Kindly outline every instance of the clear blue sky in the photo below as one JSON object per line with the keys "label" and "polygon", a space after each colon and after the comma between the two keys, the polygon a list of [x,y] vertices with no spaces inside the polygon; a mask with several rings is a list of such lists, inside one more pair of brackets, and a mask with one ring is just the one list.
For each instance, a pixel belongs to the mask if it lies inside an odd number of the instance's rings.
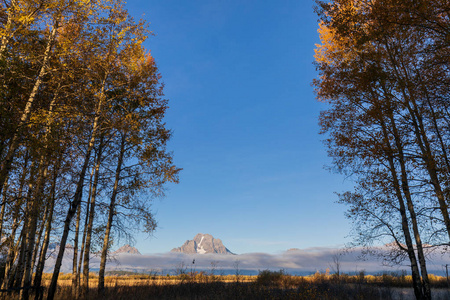
{"label": "clear blue sky", "polygon": [[165,199],[155,201],[153,206],[159,226],[151,239],[138,234],[136,246],[142,253],[166,252],[192,238],[198,233],[209,233],[221,240],[234,253],[260,252],[275,253],[294,247],[338,246],[348,242],[349,222],[344,216],[345,207],[335,203],[337,197],[332,193],[348,189],[351,185],[340,175],[330,173],[322,167],[330,163],[319,134],[318,115],[327,106],[315,100],[311,82],[317,75],[313,64],[314,44],[319,42],[317,31],[317,18],[313,11],[313,1],[298,0],[129,0],[126,7],[135,18],[144,17],[150,24],[150,28],[156,35],[145,41],[157,62],[165,84],[165,94],[170,106],[166,116],[167,126],[174,131],[169,147],[174,153],[176,165],[183,168],[178,185],[171,185]]}

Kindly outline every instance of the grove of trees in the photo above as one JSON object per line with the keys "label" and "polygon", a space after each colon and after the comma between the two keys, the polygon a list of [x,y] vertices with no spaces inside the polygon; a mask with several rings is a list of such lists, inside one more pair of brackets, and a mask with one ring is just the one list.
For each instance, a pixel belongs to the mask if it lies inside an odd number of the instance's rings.
{"label": "grove of trees", "polygon": [[150,199],[163,195],[165,183],[178,181],[178,168],[174,166],[171,153],[165,147],[171,135],[163,120],[167,106],[155,61],[143,44],[150,34],[144,21],[135,22],[124,8],[123,0],[5,0],[0,2],[0,210],[0,247],[1,255],[0,284],[3,291],[19,291],[21,299],[28,299],[33,293],[38,300],[42,297],[41,284],[47,252],[51,244],[58,245],[52,280],[48,292],[48,299],[53,299],[66,245],[73,242],[73,296],[79,297],[88,293],[90,254],[96,251],[101,257],[98,288],[101,294],[104,290],[104,276],[108,251],[115,237],[127,236],[132,228],[140,227],[151,233],[156,225],[150,207]]}
{"label": "grove of trees", "polygon": [[450,2],[446,0],[334,0],[317,2],[321,43],[316,49],[315,58],[320,77],[314,81],[318,100],[329,104],[329,108],[321,113],[320,123],[335,170],[351,177],[356,185],[354,190],[339,195],[340,201],[349,206],[348,215],[353,221],[357,244],[368,246],[380,241],[393,244],[392,260],[407,259],[411,268],[414,292],[417,299],[431,299],[427,268],[427,251],[434,246],[450,244],[450,220],[449,215],[450,191]]}

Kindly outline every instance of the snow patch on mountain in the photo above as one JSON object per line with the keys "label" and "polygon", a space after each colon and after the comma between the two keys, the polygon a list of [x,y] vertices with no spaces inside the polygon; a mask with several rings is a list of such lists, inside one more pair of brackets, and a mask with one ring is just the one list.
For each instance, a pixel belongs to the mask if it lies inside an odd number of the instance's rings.
{"label": "snow patch on mountain", "polygon": [[200,254],[205,254],[206,252],[206,251],[201,244],[202,244],[203,240],[204,240],[204,236],[202,236],[199,244],[197,248],[197,252]]}

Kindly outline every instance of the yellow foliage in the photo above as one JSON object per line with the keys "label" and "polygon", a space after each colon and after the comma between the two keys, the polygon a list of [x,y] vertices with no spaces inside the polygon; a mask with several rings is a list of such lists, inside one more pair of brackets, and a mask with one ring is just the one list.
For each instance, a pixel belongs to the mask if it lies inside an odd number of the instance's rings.
{"label": "yellow foliage", "polygon": [[27,24],[33,22],[35,18],[33,16],[27,15],[22,15],[24,16],[20,16],[18,20],[21,23]]}
{"label": "yellow foliage", "polygon": [[327,26],[324,21],[320,21],[318,31],[321,40],[321,44],[316,44],[315,54],[314,56],[317,63],[322,64],[327,64],[334,66],[355,60],[360,53],[359,47],[356,47],[356,42],[354,38],[348,34],[337,33],[335,29],[344,23],[347,28],[351,28],[357,32],[365,32],[367,24],[358,20],[357,16],[365,15],[363,13],[371,10],[371,1],[366,1],[346,0],[344,1],[336,1],[330,15],[326,14],[330,19],[330,26]]}
{"label": "yellow foliage", "polygon": [[92,0],[79,0],[78,3],[78,5],[82,6],[85,5],[89,5],[91,1]]}
{"label": "yellow foliage", "polygon": [[357,55],[356,51],[354,47],[349,47],[352,43],[349,39],[338,35],[321,21],[319,24],[318,32],[321,40],[321,44],[316,44],[315,54],[314,57],[317,63],[322,64],[337,65],[343,62],[347,62],[355,59]]}

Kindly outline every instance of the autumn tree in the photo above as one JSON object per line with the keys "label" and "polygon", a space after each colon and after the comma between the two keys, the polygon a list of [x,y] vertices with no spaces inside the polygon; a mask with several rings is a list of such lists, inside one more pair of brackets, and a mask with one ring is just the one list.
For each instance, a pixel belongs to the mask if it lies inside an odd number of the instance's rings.
{"label": "autumn tree", "polygon": [[132,43],[123,49],[121,80],[123,84],[118,90],[114,91],[113,114],[107,119],[113,121],[105,127],[112,129],[113,143],[117,148],[114,165],[116,166],[113,178],[108,207],[108,214],[101,256],[99,275],[99,293],[104,290],[104,274],[113,223],[119,221],[122,214],[127,215],[127,222],[133,221],[142,222],[146,231],[152,232],[156,224],[151,213],[148,201],[140,201],[137,195],[143,191],[149,192],[155,196],[162,195],[162,187],[167,181],[178,182],[177,174],[180,170],[173,166],[171,154],[166,151],[166,143],[171,135],[162,122],[162,117],[167,107],[167,102],[162,97],[162,87],[159,83],[159,77],[153,57],[138,44]]}
{"label": "autumn tree", "polygon": [[[88,287],[89,257],[95,223],[100,223],[95,208],[97,203],[104,205],[109,216],[103,238],[109,244],[111,236],[118,224],[128,225],[134,222],[143,226],[144,230],[153,231],[156,224],[150,209],[149,199],[162,194],[164,183],[177,180],[178,169],[173,165],[171,153],[164,148],[170,135],[162,120],[168,103],[162,97],[162,87],[154,60],[142,44],[149,34],[144,21],[136,22],[129,16],[121,0],[57,0],[43,1],[11,0],[0,3],[1,40],[0,57],[0,75],[2,86],[0,90],[0,200],[0,227],[1,249],[5,254],[5,272],[1,276],[1,288],[20,290],[20,299],[28,299],[31,291],[40,291],[47,250],[52,242],[58,241],[58,253],[47,298],[53,299],[62,260],[68,239],[74,237],[74,297],[78,296],[81,268],[84,262],[85,293]],[[146,191],[151,197],[139,197]],[[42,293],[36,292],[36,299],[42,298]],[[122,216],[126,216],[129,222],[122,222]],[[59,235],[59,240],[50,237]]]}
{"label": "autumn tree", "polygon": [[448,62],[441,60],[448,47],[441,36],[448,24],[448,9],[442,1],[436,1],[436,6],[420,1],[360,1],[342,0],[329,3],[318,2],[321,41],[316,50],[316,63],[321,77],[314,82],[319,100],[329,103],[331,108],[321,113],[320,121],[323,133],[328,134],[327,144],[337,170],[353,176],[355,183],[355,191],[342,194],[341,201],[350,205],[349,216],[355,221],[361,244],[376,240],[392,241],[407,254],[411,267],[415,296],[419,299],[431,299],[431,292],[429,286],[424,247],[425,242],[437,244],[449,244],[450,238],[448,203],[448,139],[445,129],[448,125],[447,108],[448,90],[443,86],[448,80]]}

